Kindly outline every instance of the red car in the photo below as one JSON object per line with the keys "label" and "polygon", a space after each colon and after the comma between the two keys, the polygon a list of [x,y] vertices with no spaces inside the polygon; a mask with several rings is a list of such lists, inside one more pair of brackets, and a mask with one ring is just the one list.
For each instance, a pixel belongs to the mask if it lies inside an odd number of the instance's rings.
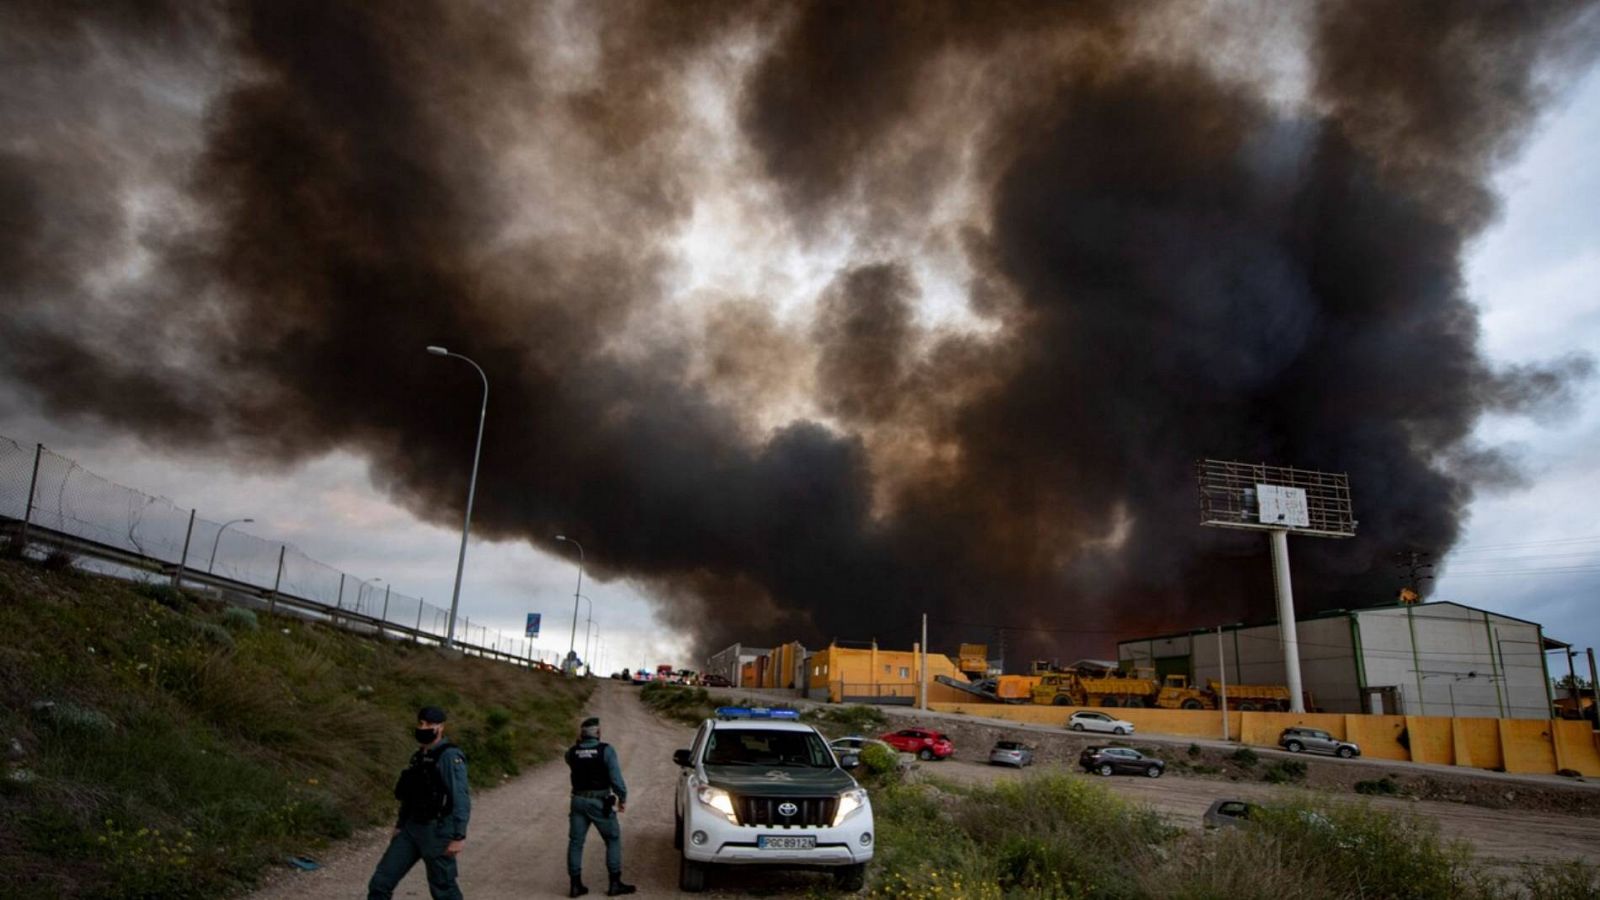
{"label": "red car", "polygon": [[943,759],[953,754],[954,748],[950,740],[939,732],[918,728],[910,728],[881,735],[881,739],[901,752],[915,753],[921,760]]}

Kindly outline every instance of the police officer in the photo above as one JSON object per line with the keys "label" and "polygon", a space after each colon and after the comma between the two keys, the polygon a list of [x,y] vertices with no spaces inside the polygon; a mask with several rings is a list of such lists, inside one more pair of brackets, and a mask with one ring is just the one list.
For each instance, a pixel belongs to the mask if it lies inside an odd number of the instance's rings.
{"label": "police officer", "polygon": [[396,784],[395,795],[401,806],[391,840],[369,881],[368,900],[390,900],[393,890],[420,858],[423,863],[432,900],[462,900],[463,896],[457,884],[457,857],[464,845],[471,806],[464,753],[444,736],[445,710],[430,706],[420,709],[414,739],[423,746],[415,752]]}
{"label": "police officer", "polygon": [[567,865],[571,883],[569,897],[579,897],[589,892],[582,882],[582,853],[589,826],[593,825],[605,842],[609,885],[607,897],[635,893],[636,887],[621,881],[622,850],[621,833],[617,813],[625,811],[627,791],[615,749],[600,741],[600,720],[592,717],[581,722],[579,741],[566,752],[565,759],[570,769],[572,789],[569,820],[569,841]]}

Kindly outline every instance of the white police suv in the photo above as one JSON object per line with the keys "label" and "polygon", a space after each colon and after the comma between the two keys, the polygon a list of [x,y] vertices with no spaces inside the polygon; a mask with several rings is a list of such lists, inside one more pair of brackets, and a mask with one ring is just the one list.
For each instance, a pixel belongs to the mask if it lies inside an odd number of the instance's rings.
{"label": "white police suv", "polygon": [[675,846],[681,850],[680,888],[689,892],[704,890],[711,867],[722,864],[831,869],[838,888],[856,892],[864,886],[865,866],[874,852],[873,814],[867,793],[846,770],[859,764],[853,753],[837,757],[816,729],[800,723],[795,710],[723,707],[697,729],[692,746],[673,753],[680,772],[675,802]]}

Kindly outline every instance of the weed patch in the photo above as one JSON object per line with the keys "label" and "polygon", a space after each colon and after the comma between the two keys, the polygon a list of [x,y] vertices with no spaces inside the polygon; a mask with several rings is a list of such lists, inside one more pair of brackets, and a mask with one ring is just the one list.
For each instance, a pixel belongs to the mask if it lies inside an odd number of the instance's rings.
{"label": "weed patch", "polygon": [[1242,768],[1249,769],[1254,767],[1259,762],[1259,755],[1249,747],[1241,747],[1227,757],[1227,759]]}
{"label": "weed patch", "polygon": [[1386,796],[1399,794],[1399,786],[1392,776],[1384,775],[1380,779],[1359,781],[1354,784],[1354,791],[1360,794]]}
{"label": "weed patch", "polygon": [[1270,764],[1264,769],[1262,777],[1264,781],[1275,784],[1299,783],[1304,781],[1307,770],[1306,764],[1298,760],[1279,760]]}
{"label": "weed patch", "polygon": [[876,735],[887,728],[888,719],[881,709],[862,704],[832,705],[814,707],[803,714],[803,720],[815,725],[825,733],[834,736],[849,734]]}

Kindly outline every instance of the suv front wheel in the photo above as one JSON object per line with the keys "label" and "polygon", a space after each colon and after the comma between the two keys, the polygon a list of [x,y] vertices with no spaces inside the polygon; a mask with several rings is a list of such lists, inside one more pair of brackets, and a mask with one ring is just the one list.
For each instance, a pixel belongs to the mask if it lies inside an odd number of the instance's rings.
{"label": "suv front wheel", "polygon": [[1354,756],[1354,751],[1349,747],[1339,747],[1336,752],[1338,757],[1344,759],[1349,759]]}
{"label": "suv front wheel", "polygon": [[1288,751],[1291,752],[1297,753],[1302,751],[1303,747],[1302,743],[1296,740],[1291,740],[1286,742],[1285,746]]}
{"label": "suv front wheel", "polygon": [[704,891],[707,887],[709,864],[691,860],[684,856],[680,856],[680,889],[685,892],[696,893]]}
{"label": "suv front wheel", "polygon": [[1102,776],[1110,776],[1113,772],[1113,767],[1109,764],[1101,764],[1096,771]]}
{"label": "suv front wheel", "polygon": [[836,868],[833,873],[835,887],[841,891],[851,893],[859,892],[864,886],[866,867],[864,863],[859,863]]}

